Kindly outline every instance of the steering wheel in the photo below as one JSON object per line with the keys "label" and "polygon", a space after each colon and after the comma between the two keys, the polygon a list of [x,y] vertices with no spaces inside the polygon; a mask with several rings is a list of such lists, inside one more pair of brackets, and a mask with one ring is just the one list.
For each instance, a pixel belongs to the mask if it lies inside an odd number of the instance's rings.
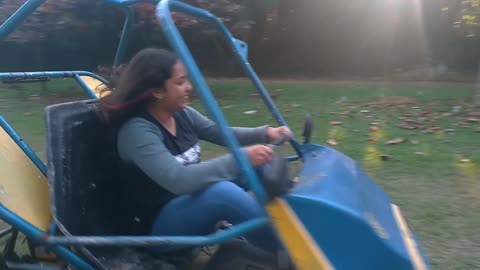
{"label": "steering wheel", "polygon": [[[289,177],[288,161],[275,151],[274,156],[270,162],[263,166],[260,175],[260,180],[270,200],[277,196],[285,194],[294,186],[294,182]],[[304,143],[310,143],[310,140],[313,127],[313,123],[311,115],[307,114],[305,118],[304,130],[303,131]],[[286,143],[289,139],[288,134],[280,134],[282,135],[268,146],[273,149]]]}

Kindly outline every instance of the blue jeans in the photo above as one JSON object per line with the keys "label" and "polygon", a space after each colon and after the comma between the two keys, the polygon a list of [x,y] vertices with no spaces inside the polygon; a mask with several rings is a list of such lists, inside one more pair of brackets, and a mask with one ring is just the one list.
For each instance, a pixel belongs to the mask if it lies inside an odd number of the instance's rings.
{"label": "blue jeans", "polygon": [[[152,228],[152,235],[161,236],[169,235],[172,236],[194,236],[205,235],[213,232],[215,225],[220,221],[224,220],[234,225],[259,217],[263,216],[263,210],[251,196],[241,188],[234,183],[228,181],[224,181],[213,184],[205,189],[196,193],[187,195],[182,195],[172,200],[160,210],[154,221]],[[276,250],[279,246],[279,242],[270,226],[266,226],[243,236],[250,242],[258,247],[271,251]]]}

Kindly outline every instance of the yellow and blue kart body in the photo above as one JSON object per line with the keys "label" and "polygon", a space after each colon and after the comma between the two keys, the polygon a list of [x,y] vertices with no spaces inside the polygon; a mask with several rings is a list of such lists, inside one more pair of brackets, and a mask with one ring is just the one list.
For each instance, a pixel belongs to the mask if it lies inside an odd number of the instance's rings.
{"label": "yellow and blue kart body", "polygon": [[304,265],[303,269],[428,269],[426,260],[415,237],[403,217],[398,207],[390,202],[388,197],[351,158],[331,148],[313,144],[301,145],[305,165],[299,174],[297,183],[292,192],[277,200],[274,205],[269,205],[269,213],[273,216],[272,220],[282,224],[275,224],[298,265]]}
{"label": "yellow and blue kart body", "polygon": [[[259,204],[265,207],[266,217],[235,226],[229,230],[208,236],[179,237],[77,236],[56,236],[49,228],[55,227],[56,217],[51,221],[47,191],[46,167],[4,120],[0,121],[3,131],[0,138],[2,145],[2,188],[8,187],[7,194],[18,194],[18,196],[0,196],[0,218],[41,245],[47,246],[67,263],[79,269],[96,269],[90,263],[66,246],[111,245],[131,245],[135,246],[171,244],[186,245],[204,245],[220,243],[269,223],[273,225],[298,270],[327,269],[429,269],[427,261],[416,238],[403,217],[399,208],[390,201],[388,197],[351,158],[331,148],[313,144],[299,144],[295,139],[290,142],[297,154],[296,159],[303,160],[303,167],[296,179],[295,187],[287,194],[269,201],[261,184],[239,146],[197,66],[171,18],[170,9],[181,12],[213,22],[224,35],[225,39],[257,89],[263,100],[279,124],[287,125],[248,61],[246,44],[234,38],[218,18],[208,12],[177,1],[163,0],[157,5],[157,17],[170,44],[187,67],[191,79],[210,115],[218,124],[223,136],[241,168]],[[69,77],[74,78],[87,92],[91,98],[97,98],[99,93],[95,84],[106,83],[103,79],[91,73],[79,72],[0,73],[1,80],[32,80]],[[45,0],[29,0],[8,20],[0,28],[0,39],[6,36]],[[115,63],[119,63],[122,56],[132,19],[132,4],[145,1],[135,0],[103,0],[126,11],[127,19]]]}

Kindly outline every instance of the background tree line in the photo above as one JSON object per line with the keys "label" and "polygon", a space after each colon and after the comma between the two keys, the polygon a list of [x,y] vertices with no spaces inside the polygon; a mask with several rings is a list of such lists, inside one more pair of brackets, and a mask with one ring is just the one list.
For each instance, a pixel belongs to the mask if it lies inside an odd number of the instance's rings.
{"label": "background tree line", "polygon": [[[478,27],[480,12],[480,0],[358,0],[354,1],[334,0],[190,0],[186,2],[206,9],[219,16],[235,36],[249,43],[250,59],[258,72],[265,76],[280,77],[314,77],[345,78],[366,77],[420,79],[443,79],[474,78],[477,73],[480,56],[480,43]],[[21,27],[0,44],[0,71],[79,69],[95,70],[98,65],[112,65],[124,18],[123,12],[96,0],[48,0]],[[215,75],[238,76],[238,69],[218,34],[209,25],[182,14],[175,14],[175,19],[205,73]],[[135,6],[137,17],[128,46],[127,58],[141,48],[147,46],[167,46],[154,16],[154,4],[139,4]],[[4,22],[25,0],[2,0],[0,4],[0,22]]]}

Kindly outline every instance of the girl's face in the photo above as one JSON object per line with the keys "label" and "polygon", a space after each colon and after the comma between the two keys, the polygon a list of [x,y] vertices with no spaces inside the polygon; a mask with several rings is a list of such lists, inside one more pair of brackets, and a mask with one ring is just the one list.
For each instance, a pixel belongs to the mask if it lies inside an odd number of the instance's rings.
{"label": "girl's face", "polygon": [[185,67],[182,62],[178,61],[172,68],[172,74],[170,78],[165,82],[165,86],[163,90],[160,98],[162,101],[162,106],[166,109],[171,112],[175,112],[185,108],[190,102],[190,93],[192,89],[192,86],[189,81]]}

